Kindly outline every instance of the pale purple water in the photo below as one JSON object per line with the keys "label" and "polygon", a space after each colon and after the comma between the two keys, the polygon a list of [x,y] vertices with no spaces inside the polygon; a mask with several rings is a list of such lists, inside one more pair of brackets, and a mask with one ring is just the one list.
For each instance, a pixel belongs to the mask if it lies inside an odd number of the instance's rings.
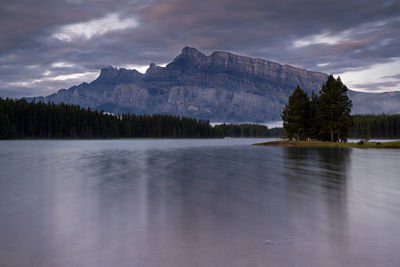
{"label": "pale purple water", "polygon": [[27,266],[172,266],[376,266],[400,266],[400,150],[272,147],[249,146],[257,140],[243,139],[222,140],[125,140],[101,141],[0,141],[0,266],[14,267]]}

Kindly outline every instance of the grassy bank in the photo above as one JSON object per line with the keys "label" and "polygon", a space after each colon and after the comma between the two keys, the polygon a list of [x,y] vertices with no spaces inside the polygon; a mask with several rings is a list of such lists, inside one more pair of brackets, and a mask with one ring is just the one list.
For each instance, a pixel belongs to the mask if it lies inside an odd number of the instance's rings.
{"label": "grassy bank", "polygon": [[270,142],[258,143],[252,145],[275,146],[300,147],[334,147],[357,148],[400,148],[400,141],[386,142],[367,142],[362,144],[358,143],[343,143],[331,142],[311,141],[274,141]]}

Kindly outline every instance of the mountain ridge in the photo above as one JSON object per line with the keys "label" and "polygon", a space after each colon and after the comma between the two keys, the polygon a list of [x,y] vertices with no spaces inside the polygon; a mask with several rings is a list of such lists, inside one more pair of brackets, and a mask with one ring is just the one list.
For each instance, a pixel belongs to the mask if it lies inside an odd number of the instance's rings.
{"label": "mountain ridge", "polygon": [[[284,65],[263,59],[237,55],[222,51],[216,51],[207,56],[195,48],[185,47],[172,61],[164,67],[151,63],[144,74],[137,71],[109,66],[102,68],[97,79],[89,83],[85,83],[66,89],[61,89],[57,93],[44,97],[38,97],[34,99],[59,103],[69,103],[103,110],[114,113],[132,113],[149,114],[156,113],[177,115],[227,122],[265,122],[280,119],[280,114],[290,94],[299,84],[309,95],[313,91],[317,93],[328,77],[325,73],[310,71],[288,65]],[[400,106],[396,103],[400,97],[400,93],[396,92],[389,97],[385,95],[375,94],[377,101],[372,101],[369,93],[350,91],[349,94],[354,103],[355,111],[366,111],[375,109],[369,113],[400,112]],[[385,108],[380,104],[386,102],[389,108]]]}

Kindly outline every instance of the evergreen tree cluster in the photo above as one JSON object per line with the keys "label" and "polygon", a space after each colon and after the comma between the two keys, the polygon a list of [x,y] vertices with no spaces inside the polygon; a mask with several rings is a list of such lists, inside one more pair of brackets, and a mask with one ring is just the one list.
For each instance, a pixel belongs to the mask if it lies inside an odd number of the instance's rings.
{"label": "evergreen tree cluster", "polygon": [[336,80],[333,75],[329,75],[327,80],[320,91],[318,96],[313,92],[311,98],[298,86],[290,97],[288,103],[285,107],[282,113],[283,125],[285,137],[291,140],[305,140],[342,141],[347,139],[348,131],[352,124],[352,120],[350,114],[352,106],[352,102],[347,95],[348,88],[344,85],[339,76]]}
{"label": "evergreen tree cluster", "polygon": [[353,125],[348,135],[352,138],[375,139],[395,139],[400,138],[400,114],[386,115],[388,114],[383,114],[379,115],[353,115]]}
{"label": "evergreen tree cluster", "polygon": [[209,121],[177,116],[156,114],[157,115],[138,115],[130,114],[116,115],[106,114],[101,111],[87,109],[74,105],[45,103],[41,102],[28,102],[24,100],[0,99],[0,139],[46,138],[168,138],[211,138],[234,137],[268,137],[272,134],[280,134],[279,130],[273,129],[269,130],[266,126],[250,124],[235,125],[231,124],[225,124],[212,127]]}
{"label": "evergreen tree cluster", "polygon": [[75,105],[59,104],[46,104],[42,102],[28,102],[24,100],[0,99],[0,139],[29,138],[142,138],[194,138],[199,137],[203,138],[214,137],[219,137],[213,127],[206,121],[189,118],[167,115],[134,115],[130,114],[118,115],[105,114],[101,111],[85,109]]}

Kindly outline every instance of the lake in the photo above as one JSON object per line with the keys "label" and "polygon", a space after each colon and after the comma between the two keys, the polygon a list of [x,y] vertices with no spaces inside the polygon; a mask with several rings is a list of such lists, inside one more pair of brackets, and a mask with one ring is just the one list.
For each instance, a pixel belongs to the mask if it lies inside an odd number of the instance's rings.
{"label": "lake", "polygon": [[266,139],[234,139],[146,140],[53,141],[0,141],[0,266],[14,267],[59,266],[175,266],[400,266],[400,149],[364,149],[269,147],[249,145]]}

